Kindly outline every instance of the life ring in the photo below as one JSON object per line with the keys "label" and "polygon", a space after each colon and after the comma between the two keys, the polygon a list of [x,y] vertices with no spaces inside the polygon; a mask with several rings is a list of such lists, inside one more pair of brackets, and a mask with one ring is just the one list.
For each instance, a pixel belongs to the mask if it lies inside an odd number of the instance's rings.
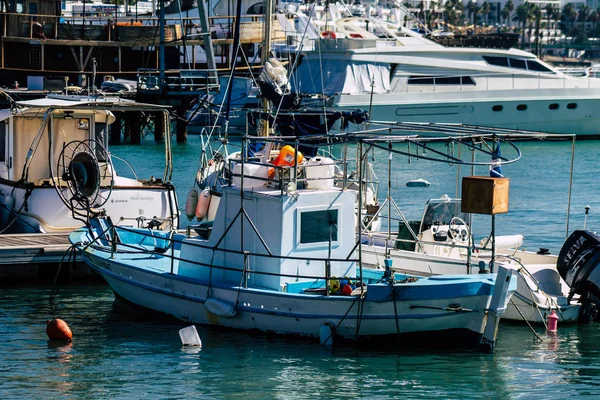
{"label": "life ring", "polygon": [[323,32],[322,33],[322,37],[325,38],[333,39],[337,38],[337,36],[335,32],[331,31],[325,31]]}
{"label": "life ring", "polygon": [[362,39],[363,37],[363,35],[358,33],[351,33],[349,34],[350,38],[358,39]]}
{"label": "life ring", "polygon": [[198,200],[195,215],[198,221],[200,221],[206,217],[208,213],[209,208],[212,195],[210,189],[211,188],[205,188],[200,194]]}

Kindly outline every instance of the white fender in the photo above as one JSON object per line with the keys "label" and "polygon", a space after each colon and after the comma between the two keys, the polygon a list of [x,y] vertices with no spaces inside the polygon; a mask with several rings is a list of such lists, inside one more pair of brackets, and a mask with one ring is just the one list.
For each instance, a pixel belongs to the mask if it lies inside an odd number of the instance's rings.
{"label": "white fender", "polygon": [[185,212],[189,222],[190,221],[191,221],[195,214],[197,208],[198,198],[198,191],[194,188],[188,192],[186,203]]}
{"label": "white fender", "polygon": [[198,221],[200,221],[205,218],[208,212],[212,195],[211,196],[210,188],[205,188],[200,194],[195,211],[195,215]]}
{"label": "white fender", "polygon": [[205,306],[207,310],[211,313],[221,317],[228,318],[235,316],[236,312],[235,307],[231,304],[221,300],[214,298],[208,298],[205,302]]}

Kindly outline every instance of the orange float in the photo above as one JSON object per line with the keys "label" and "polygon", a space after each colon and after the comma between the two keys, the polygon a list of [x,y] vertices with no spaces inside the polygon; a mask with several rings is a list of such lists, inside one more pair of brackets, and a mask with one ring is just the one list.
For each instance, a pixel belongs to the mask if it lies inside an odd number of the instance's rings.
{"label": "orange float", "polygon": [[300,164],[303,160],[303,156],[301,152],[296,152],[293,146],[287,145],[281,149],[277,158],[273,161],[273,165],[278,166],[293,166],[295,157],[297,159],[297,163]]}
{"label": "orange float", "polygon": [[337,38],[337,36],[335,32],[331,31],[325,31],[323,32],[322,33],[322,37],[325,38],[333,39]]}
{"label": "orange float", "polygon": [[72,333],[68,325],[64,320],[60,319],[53,319],[51,320],[47,320],[46,332],[48,336],[51,340],[64,340],[71,341],[72,337]]}

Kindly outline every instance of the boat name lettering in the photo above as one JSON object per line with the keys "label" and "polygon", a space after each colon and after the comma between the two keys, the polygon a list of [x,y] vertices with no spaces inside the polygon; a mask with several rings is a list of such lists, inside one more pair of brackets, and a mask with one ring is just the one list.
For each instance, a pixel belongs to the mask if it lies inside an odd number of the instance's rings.
{"label": "boat name lettering", "polygon": [[129,201],[126,199],[113,199],[115,200],[111,200],[111,202],[116,203],[126,203]]}
{"label": "boat name lettering", "polygon": [[140,200],[145,201],[151,201],[155,200],[151,197],[131,197],[130,200],[132,201],[136,201]]}
{"label": "boat name lettering", "polygon": [[567,262],[571,260],[575,254],[586,241],[585,237],[581,235],[570,248],[566,255],[565,256],[564,261]]}
{"label": "boat name lettering", "polygon": [[111,270],[111,267],[109,263],[102,261],[96,261],[97,266],[108,270]]}

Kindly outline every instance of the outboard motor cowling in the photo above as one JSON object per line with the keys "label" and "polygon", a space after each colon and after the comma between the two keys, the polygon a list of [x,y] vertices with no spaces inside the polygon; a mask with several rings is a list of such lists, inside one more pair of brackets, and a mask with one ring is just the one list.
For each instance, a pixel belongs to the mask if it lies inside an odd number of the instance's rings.
{"label": "outboard motor cowling", "polygon": [[600,236],[585,230],[579,230],[572,233],[566,241],[561,250],[558,257],[557,268],[560,275],[571,288],[570,298],[575,294],[580,294],[582,305],[580,315],[580,320],[597,320],[597,311],[600,306]]}

